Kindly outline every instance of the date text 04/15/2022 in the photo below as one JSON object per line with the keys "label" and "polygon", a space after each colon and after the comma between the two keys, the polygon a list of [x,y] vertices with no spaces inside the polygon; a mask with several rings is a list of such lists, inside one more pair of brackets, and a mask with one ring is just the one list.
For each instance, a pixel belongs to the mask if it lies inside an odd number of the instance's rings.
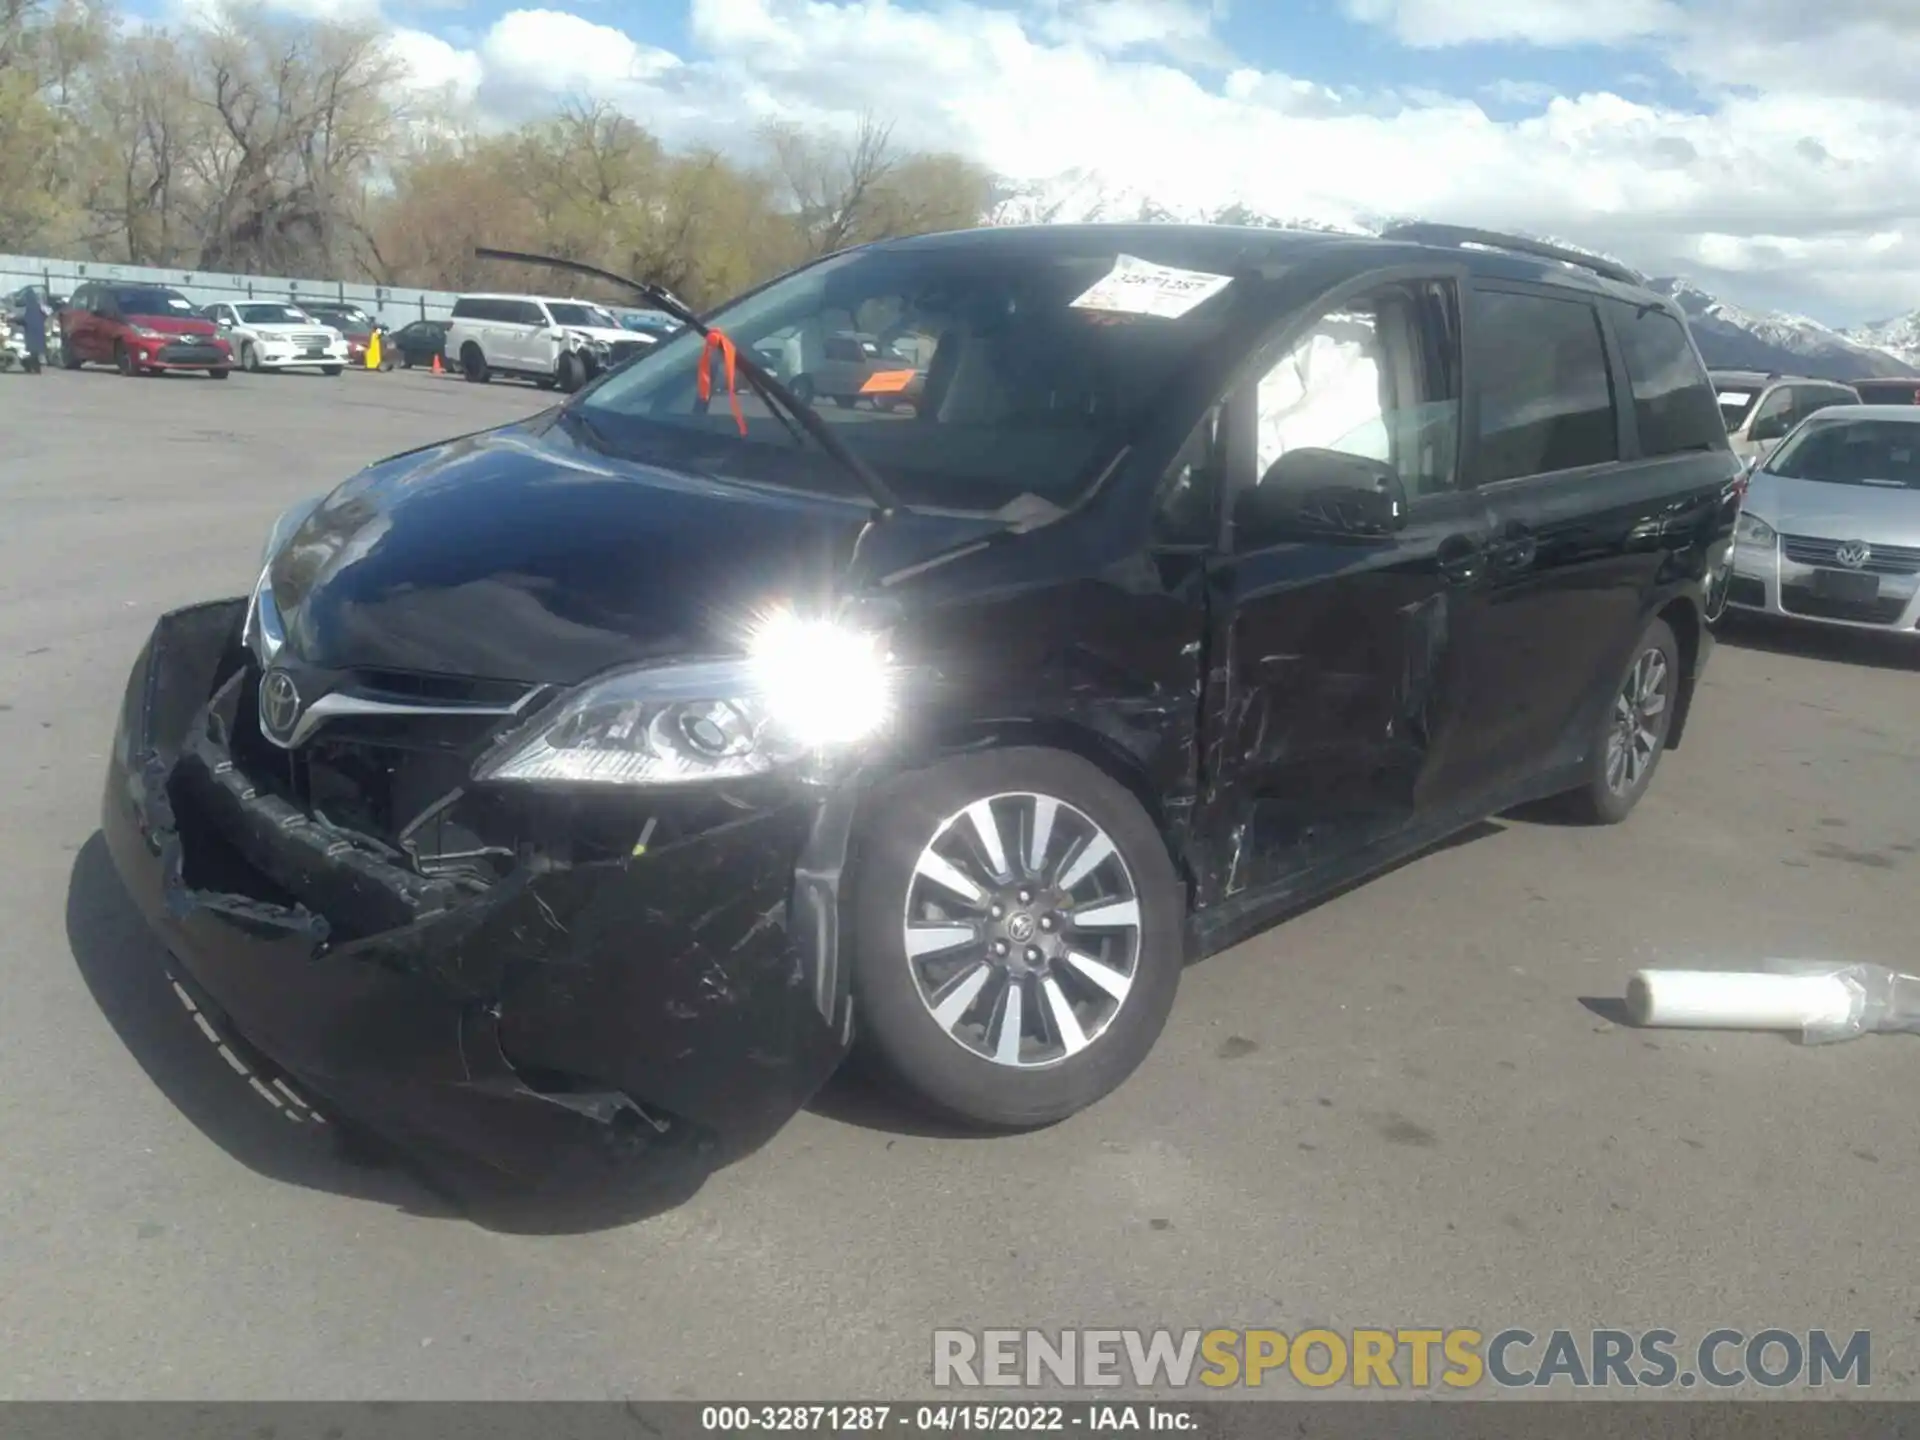
{"label": "date text 04/15/2022", "polygon": [[1001,1433],[1138,1432],[1185,1433],[1198,1429],[1198,1416],[1182,1405],[1143,1403],[1013,1404],[948,1404],[718,1405],[701,1407],[701,1429],[720,1434],[787,1433],[853,1434],[858,1433]]}

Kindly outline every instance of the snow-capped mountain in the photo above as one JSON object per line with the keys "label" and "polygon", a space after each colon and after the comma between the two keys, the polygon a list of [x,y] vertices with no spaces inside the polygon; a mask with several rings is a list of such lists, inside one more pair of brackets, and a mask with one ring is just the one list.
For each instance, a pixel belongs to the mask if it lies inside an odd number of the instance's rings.
{"label": "snow-capped mountain", "polygon": [[1906,315],[1876,322],[1845,332],[1847,338],[1853,342],[1887,352],[1905,363],[1911,368],[1920,367],[1920,310]]}
{"label": "snow-capped mountain", "polygon": [[[1709,367],[1787,372],[1836,379],[1920,374],[1920,313],[1848,333],[1802,316],[1746,310],[1721,300],[1680,277],[1652,280],[1652,288],[1673,298],[1685,313]],[[989,221],[1001,225],[1104,222],[1213,223],[1371,235],[1414,218],[1337,213],[1276,217],[1236,204],[1213,207],[1167,205],[1135,187],[1118,185],[1097,174],[1078,170],[1041,180],[1004,184]],[[1622,264],[1629,264],[1590,246],[1559,237],[1534,236],[1544,242]]]}
{"label": "snow-capped mountain", "polygon": [[1721,300],[1680,278],[1653,281],[1653,288],[1673,298],[1688,317],[1689,324],[1706,360],[1713,367],[1793,372],[1840,380],[1918,374],[1914,364],[1881,344],[1866,342],[1806,317],[1748,311]]}

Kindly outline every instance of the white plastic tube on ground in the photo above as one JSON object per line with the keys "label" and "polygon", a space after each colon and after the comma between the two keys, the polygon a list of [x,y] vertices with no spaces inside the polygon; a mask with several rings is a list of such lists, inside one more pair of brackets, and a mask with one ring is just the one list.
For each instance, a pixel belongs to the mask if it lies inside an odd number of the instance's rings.
{"label": "white plastic tube on ground", "polygon": [[1626,1000],[1629,1016],[1637,1026],[1775,1031],[1821,1031],[1847,1027],[1853,1021],[1861,993],[1840,974],[1797,974],[1668,970],[1640,970],[1629,979]]}

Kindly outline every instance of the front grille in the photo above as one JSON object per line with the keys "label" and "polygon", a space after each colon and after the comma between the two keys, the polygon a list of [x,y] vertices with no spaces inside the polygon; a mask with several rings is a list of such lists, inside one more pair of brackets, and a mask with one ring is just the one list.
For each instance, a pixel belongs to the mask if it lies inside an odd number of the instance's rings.
{"label": "front grille", "polygon": [[209,343],[177,342],[164,346],[158,353],[157,358],[161,363],[191,365],[224,363],[225,357],[218,347]]}
{"label": "front grille", "polygon": [[331,343],[329,337],[323,334],[300,334],[290,337],[289,343],[295,346],[306,348],[325,348]]}
{"label": "front grille", "polygon": [[[1900,576],[1920,574],[1920,548],[1869,543],[1870,557],[1860,569],[1867,573]],[[1838,566],[1837,551],[1846,541],[1798,535],[1783,535],[1782,540],[1783,552],[1788,560],[1805,565]]]}
{"label": "front grille", "polygon": [[1781,608],[1789,613],[1810,618],[1840,620],[1866,624],[1891,625],[1898,621],[1906,606],[1906,596],[1884,597],[1865,603],[1849,602],[1818,594],[1805,587],[1783,584],[1781,588]]}
{"label": "front grille", "polygon": [[[520,722],[515,716],[498,714],[340,715],[328,720],[291,753],[272,744],[259,734],[257,715],[259,667],[250,659],[236,712],[232,756],[236,767],[252,781],[316,817],[361,834],[399,853],[413,848],[402,843],[408,828],[469,778],[472,762],[503,730]],[[524,698],[532,687],[517,683],[362,669],[337,678],[330,691],[397,703],[509,706]]]}
{"label": "front grille", "polygon": [[1764,609],[1766,601],[1764,581],[1755,578],[1736,575],[1730,580],[1727,597],[1730,604]]}

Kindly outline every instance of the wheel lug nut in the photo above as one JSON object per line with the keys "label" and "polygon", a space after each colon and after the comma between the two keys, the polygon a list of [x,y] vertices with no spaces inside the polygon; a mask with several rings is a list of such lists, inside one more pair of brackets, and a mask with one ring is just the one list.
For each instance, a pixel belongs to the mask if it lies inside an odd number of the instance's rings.
{"label": "wheel lug nut", "polygon": [[1043,957],[1040,951],[1037,947],[1029,947],[1025,953],[1026,960],[1031,964],[1036,964],[1040,962]]}
{"label": "wheel lug nut", "polygon": [[1005,911],[1002,905],[995,903],[990,908],[990,917],[996,920],[1003,918]]}
{"label": "wheel lug nut", "polygon": [[1049,915],[1041,918],[1039,925],[1042,930],[1050,932],[1055,928],[1055,921],[1053,916]]}
{"label": "wheel lug nut", "polygon": [[1009,947],[1006,941],[1001,940],[994,942],[993,953],[999,956],[1005,956],[1009,951]]}
{"label": "wheel lug nut", "polygon": [[1024,904],[1030,903],[1032,896],[1030,891],[1023,889],[1018,894],[1019,903]]}

